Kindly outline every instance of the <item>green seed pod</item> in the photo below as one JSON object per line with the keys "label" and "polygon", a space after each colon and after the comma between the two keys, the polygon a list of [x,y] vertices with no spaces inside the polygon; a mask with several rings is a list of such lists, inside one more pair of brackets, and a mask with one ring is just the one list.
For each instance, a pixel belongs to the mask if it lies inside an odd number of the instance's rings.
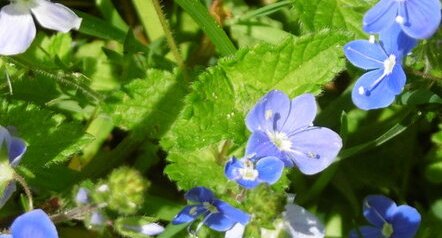
{"label": "green seed pod", "polygon": [[145,192],[148,186],[148,183],[137,170],[126,167],[122,167],[113,171],[109,177],[107,182],[108,190],[109,194],[107,202],[109,208],[123,214],[127,215],[135,213],[139,207],[143,204]]}

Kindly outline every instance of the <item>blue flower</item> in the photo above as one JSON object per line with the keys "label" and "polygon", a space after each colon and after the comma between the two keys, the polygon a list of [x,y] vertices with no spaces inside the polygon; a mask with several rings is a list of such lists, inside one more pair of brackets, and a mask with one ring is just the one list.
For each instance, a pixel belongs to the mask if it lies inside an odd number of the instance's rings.
{"label": "blue flower", "polygon": [[58,238],[58,234],[55,226],[46,213],[40,209],[36,209],[21,215],[15,219],[10,228],[11,234],[6,234],[0,235],[0,238],[30,238],[28,237],[37,238]]}
{"label": "blue flower", "polygon": [[247,127],[252,133],[247,144],[246,150],[246,154],[253,154],[258,158],[270,156],[276,157],[282,160],[286,167],[290,167],[297,166],[302,173],[307,174],[314,174],[320,172],[331,164],[335,159],[342,146],[342,140],[338,134],[327,128],[317,127],[312,124],[315,117],[317,108],[314,96],[310,94],[304,94],[290,100],[287,95],[282,92],[277,90],[273,90],[263,97],[248,114],[246,118],[246,123]]}
{"label": "blue flower", "polygon": [[381,0],[372,8],[366,13],[363,19],[363,29],[368,33],[379,33],[386,30],[393,25],[399,25],[405,33],[411,37],[417,39],[423,39],[431,37],[438,28],[441,20],[441,5],[439,0]]}
{"label": "blue flower", "polygon": [[204,217],[202,223],[214,230],[219,231],[226,231],[232,228],[237,223],[245,225],[249,222],[250,216],[242,211],[220,200],[216,199],[211,191],[204,187],[195,187],[187,192],[185,195],[186,199],[197,204],[186,206],[183,210],[178,213],[172,221],[172,224],[179,224],[191,222],[200,216]]}
{"label": "blue flower", "polygon": [[[0,160],[0,167],[2,171],[3,175],[2,176],[6,181],[0,181],[0,208],[3,206],[16,190],[16,186],[15,181],[12,180],[13,173],[13,169],[18,165],[22,157],[26,151],[26,146],[25,142],[21,139],[10,135],[10,132],[4,127],[0,126],[0,151],[1,155]],[[11,175],[7,176],[5,171]]]}
{"label": "blue flower", "polygon": [[373,40],[357,40],[350,42],[344,46],[344,51],[347,58],[352,64],[358,67],[369,71],[360,77],[353,88],[352,95],[352,99],[355,105],[360,108],[365,110],[381,108],[389,106],[394,100],[396,95],[401,94],[406,81],[406,76],[401,64],[403,57],[410,52],[412,48],[416,45],[417,41],[409,37],[397,26],[394,25],[380,34],[380,43]]}
{"label": "blue flower", "polygon": [[225,174],[228,179],[237,181],[236,182],[247,189],[251,189],[262,183],[274,184],[281,176],[284,168],[284,164],[281,160],[276,157],[272,156],[262,158],[258,159],[250,158],[246,157],[240,160],[234,157],[233,157],[226,163],[225,168]]}
{"label": "blue flower", "polygon": [[[358,229],[360,234],[365,238],[413,238],[419,227],[421,218],[421,217],[418,211],[414,208],[407,205],[403,205],[397,206],[395,202],[388,198],[382,195],[371,195],[366,197],[363,206],[363,213],[365,217],[373,226],[363,226]],[[358,232],[354,230],[350,234],[350,238],[355,238],[359,237]]]}

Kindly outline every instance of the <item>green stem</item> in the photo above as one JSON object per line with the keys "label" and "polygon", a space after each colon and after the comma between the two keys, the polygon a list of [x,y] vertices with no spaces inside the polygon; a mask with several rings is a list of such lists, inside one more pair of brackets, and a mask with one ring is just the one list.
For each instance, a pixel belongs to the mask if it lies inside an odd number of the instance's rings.
{"label": "green stem", "polygon": [[166,39],[170,49],[180,69],[184,72],[185,72],[185,64],[183,59],[179,51],[175,41],[173,37],[173,35],[170,29],[170,27],[162,9],[159,0],[152,0],[154,7],[158,17],[159,17],[160,22],[165,34]]}
{"label": "green stem", "polygon": [[23,177],[22,177],[16,173],[14,175],[14,180],[18,182],[23,188],[27,197],[28,197],[29,209],[32,210],[33,210],[33,199],[32,194],[26,182]]}

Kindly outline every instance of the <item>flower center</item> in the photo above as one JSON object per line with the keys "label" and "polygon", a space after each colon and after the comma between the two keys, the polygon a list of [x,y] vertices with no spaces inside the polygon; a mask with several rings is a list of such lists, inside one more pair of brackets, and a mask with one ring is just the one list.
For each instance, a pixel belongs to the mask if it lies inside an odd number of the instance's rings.
{"label": "flower center", "polygon": [[216,207],[210,203],[208,202],[203,202],[203,204],[204,208],[205,208],[211,213],[217,213],[219,212],[217,208],[218,207]]}
{"label": "flower center", "polygon": [[382,235],[387,238],[391,237],[391,236],[393,233],[394,232],[393,227],[391,224],[386,222],[386,224],[385,222],[382,228]]}
{"label": "flower center", "polygon": [[250,181],[256,180],[256,179],[258,176],[258,171],[254,169],[254,165],[252,161],[247,159],[246,159],[244,163],[245,167],[240,169],[239,170],[240,176],[241,174],[242,179],[247,180],[252,180]]}
{"label": "flower center", "polygon": [[393,54],[392,54],[383,62],[384,66],[384,75],[388,75],[391,74],[396,63],[396,56]]}
{"label": "flower center", "polygon": [[292,142],[291,142],[286,134],[282,132],[267,132],[267,134],[269,137],[271,141],[279,150],[284,151],[292,151],[291,146],[292,146]]}

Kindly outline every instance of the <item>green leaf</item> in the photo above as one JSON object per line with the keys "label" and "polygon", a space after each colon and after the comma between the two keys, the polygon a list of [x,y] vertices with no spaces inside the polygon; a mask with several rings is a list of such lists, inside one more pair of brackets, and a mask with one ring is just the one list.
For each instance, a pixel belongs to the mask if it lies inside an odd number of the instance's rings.
{"label": "green leaf", "polygon": [[338,0],[297,0],[293,1],[295,14],[299,16],[301,27],[304,33],[311,32],[317,32],[325,28],[334,30],[351,32],[361,39],[368,35],[362,31],[362,18],[364,13],[370,8],[371,4],[366,1]]}
{"label": "green leaf", "polygon": [[418,105],[422,104],[433,103],[442,104],[442,98],[428,89],[421,88],[413,91],[408,91],[400,95],[398,99],[398,101],[405,105]]}
{"label": "green leaf", "polygon": [[52,111],[19,101],[11,103],[3,99],[0,103],[0,124],[4,126],[15,126],[19,137],[24,139],[28,145],[27,150],[20,164],[27,178],[31,179],[31,183],[47,188],[65,188],[66,184],[60,186],[60,181],[68,181],[75,172],[64,172],[54,182],[51,176],[57,176],[55,171],[68,170],[62,167],[56,165],[69,159],[73,156],[92,140],[91,136],[85,134],[83,127],[80,123],[68,120],[62,115],[53,113]]}
{"label": "green leaf", "polygon": [[132,130],[137,127],[137,133],[141,130],[145,137],[152,138],[160,138],[172,123],[182,106],[180,100],[186,93],[184,85],[180,82],[181,78],[176,75],[176,73],[172,73],[165,71],[151,69],[147,71],[147,75],[145,79],[137,79],[124,86],[123,90],[118,91],[111,97],[103,107],[113,118],[114,124],[126,130]]}
{"label": "green leaf", "polygon": [[107,22],[103,20],[88,14],[76,10],[76,14],[82,18],[82,23],[80,27],[79,31],[84,34],[108,40],[115,40],[122,43],[125,40],[126,32],[118,28],[113,26]]}

